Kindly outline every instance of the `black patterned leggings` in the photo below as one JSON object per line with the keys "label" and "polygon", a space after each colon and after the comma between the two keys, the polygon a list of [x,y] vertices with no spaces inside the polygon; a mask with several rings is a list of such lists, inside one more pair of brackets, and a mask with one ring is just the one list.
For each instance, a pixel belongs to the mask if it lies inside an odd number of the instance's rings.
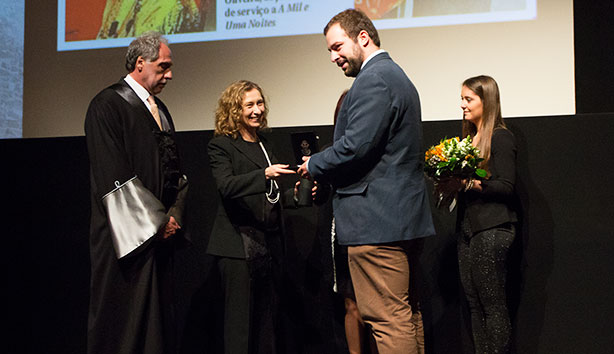
{"label": "black patterned leggings", "polygon": [[506,300],[506,293],[505,288],[507,269],[507,259],[508,251],[515,237],[515,230],[513,225],[507,223],[504,227],[498,227],[482,231],[475,234],[471,238],[461,237],[458,243],[458,253],[460,277],[470,309],[472,331],[476,354],[501,354],[508,353],[511,339],[511,325]]}

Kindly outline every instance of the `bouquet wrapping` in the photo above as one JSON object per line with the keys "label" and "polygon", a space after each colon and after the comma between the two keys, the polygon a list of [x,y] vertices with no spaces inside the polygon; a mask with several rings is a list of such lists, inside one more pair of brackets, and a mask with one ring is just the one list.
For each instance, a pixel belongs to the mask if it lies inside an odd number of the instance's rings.
{"label": "bouquet wrapping", "polygon": [[442,139],[439,144],[433,146],[428,149],[425,154],[425,163],[424,170],[427,176],[433,180],[435,185],[435,192],[439,198],[437,206],[448,205],[452,211],[456,203],[456,193],[446,193],[439,189],[438,185],[443,181],[450,178],[455,178],[459,180],[471,180],[477,178],[484,178],[487,174],[484,169],[479,168],[479,163],[484,160],[480,156],[480,151],[472,145],[472,138],[468,136],[462,140],[458,137]]}

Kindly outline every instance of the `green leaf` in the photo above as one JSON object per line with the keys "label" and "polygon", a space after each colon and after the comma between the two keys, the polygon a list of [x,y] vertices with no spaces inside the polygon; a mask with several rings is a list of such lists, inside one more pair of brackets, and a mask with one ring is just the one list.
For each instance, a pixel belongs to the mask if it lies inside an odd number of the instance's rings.
{"label": "green leaf", "polygon": [[483,169],[476,169],[475,174],[480,177],[483,178],[485,178],[487,176],[487,172]]}

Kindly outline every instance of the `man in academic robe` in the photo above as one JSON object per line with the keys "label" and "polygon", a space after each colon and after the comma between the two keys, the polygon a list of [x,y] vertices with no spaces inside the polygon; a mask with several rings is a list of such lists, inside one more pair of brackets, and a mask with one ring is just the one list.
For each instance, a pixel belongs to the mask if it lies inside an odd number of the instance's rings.
{"label": "man in academic robe", "polygon": [[126,67],[129,74],[117,83],[103,90],[91,100],[85,120],[86,141],[90,160],[91,202],[90,252],[91,260],[91,286],[87,345],[89,354],[111,353],[116,354],[127,353],[159,354],[176,352],[170,280],[173,250],[181,235],[183,205],[187,188],[187,178],[181,173],[174,135],[174,127],[169,110],[156,96],[172,78],[172,56],[166,40],[159,33],[149,32],[135,39],[126,52]]}

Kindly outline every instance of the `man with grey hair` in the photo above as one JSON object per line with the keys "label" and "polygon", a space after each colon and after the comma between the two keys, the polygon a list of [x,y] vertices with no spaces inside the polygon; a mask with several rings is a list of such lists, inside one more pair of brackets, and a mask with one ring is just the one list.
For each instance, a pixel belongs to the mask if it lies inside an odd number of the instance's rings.
{"label": "man with grey hair", "polygon": [[171,294],[171,269],[174,246],[181,236],[183,206],[187,189],[187,179],[181,172],[175,141],[174,125],[167,107],[155,95],[160,93],[172,76],[172,55],[166,40],[158,33],[148,32],[135,39],[129,46],[126,56],[128,75],[115,84],[103,90],[92,99],[86,115],[85,130],[90,163],[91,199],[90,249],[91,263],[91,286],[87,345],[89,354],[120,353],[168,354],[176,352],[175,334]]}

